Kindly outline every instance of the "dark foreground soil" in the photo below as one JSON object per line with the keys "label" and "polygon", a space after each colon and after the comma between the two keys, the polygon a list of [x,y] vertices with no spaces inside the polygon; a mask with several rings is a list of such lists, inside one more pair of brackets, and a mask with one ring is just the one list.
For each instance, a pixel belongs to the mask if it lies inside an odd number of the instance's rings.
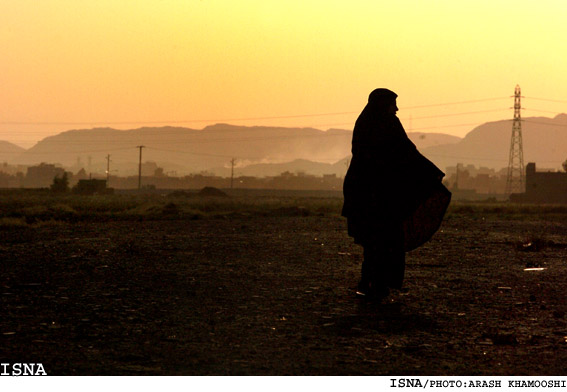
{"label": "dark foreground soil", "polygon": [[0,233],[1,288],[0,359],[2,363],[42,363],[49,375],[567,375],[567,297],[567,225],[542,221],[504,220],[496,216],[486,219],[464,215],[449,217],[433,240],[407,256],[406,291],[396,292],[383,304],[371,304],[355,299],[353,293],[359,274],[361,251],[346,234],[344,220],[338,217],[300,216],[277,217],[236,216],[188,221],[94,222],[5,229]]}

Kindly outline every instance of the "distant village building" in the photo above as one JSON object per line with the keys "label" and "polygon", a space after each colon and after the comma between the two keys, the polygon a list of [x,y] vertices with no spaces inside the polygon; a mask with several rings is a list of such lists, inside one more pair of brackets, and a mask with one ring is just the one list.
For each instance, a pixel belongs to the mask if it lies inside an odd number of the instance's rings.
{"label": "distant village building", "polygon": [[528,163],[526,167],[526,188],[525,193],[519,194],[514,194],[510,195],[510,201],[517,202],[540,203],[558,203],[562,204],[567,203],[567,172],[548,171],[536,172],[536,163]]}
{"label": "distant village building", "polygon": [[41,163],[40,165],[28,167],[24,182],[25,187],[37,188],[39,187],[44,188],[48,187],[52,184],[55,177],[62,177],[65,172],[65,170],[52,164]]}
{"label": "distant village building", "polygon": [[465,166],[460,164],[456,166],[446,168],[446,176],[443,182],[450,189],[453,194],[453,200],[475,200],[498,199],[503,199],[506,181],[506,172],[497,172],[493,169],[483,167],[477,168],[473,165]]}
{"label": "distant village building", "polygon": [[103,194],[109,194],[113,193],[113,188],[107,188],[106,180],[98,179],[83,179],[79,180],[75,188],[74,187],[74,192],[84,195]]}

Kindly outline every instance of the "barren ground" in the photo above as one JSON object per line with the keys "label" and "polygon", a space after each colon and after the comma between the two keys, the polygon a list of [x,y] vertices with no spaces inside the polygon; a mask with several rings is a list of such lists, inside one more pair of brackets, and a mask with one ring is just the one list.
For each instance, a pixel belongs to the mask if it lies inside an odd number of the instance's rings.
{"label": "barren ground", "polygon": [[537,218],[513,219],[495,214],[484,216],[464,213],[449,214],[440,231],[428,244],[408,254],[405,291],[395,293],[383,304],[366,303],[353,298],[361,261],[361,249],[347,236],[343,217],[294,214],[271,216],[239,214],[193,220],[155,220],[67,223],[0,230],[0,287],[2,314],[0,321],[0,362],[42,363],[49,375],[566,375],[567,349],[567,279],[567,226],[563,217],[553,221]]}

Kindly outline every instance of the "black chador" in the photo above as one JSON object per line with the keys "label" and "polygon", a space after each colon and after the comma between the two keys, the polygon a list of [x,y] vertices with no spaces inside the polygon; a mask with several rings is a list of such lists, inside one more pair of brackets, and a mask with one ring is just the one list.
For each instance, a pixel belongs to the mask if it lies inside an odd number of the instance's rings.
{"label": "black chador", "polygon": [[349,235],[364,248],[364,258],[358,291],[358,295],[385,297],[391,288],[398,289],[402,288],[405,266],[405,252],[419,246],[437,230],[450,199],[450,194],[441,183],[444,173],[420,153],[410,140],[397,116],[396,93],[386,89],[376,89],[370,94],[368,103],[358,118],[354,127],[352,143],[352,159],[344,181],[344,203],[342,214],[347,218]]}

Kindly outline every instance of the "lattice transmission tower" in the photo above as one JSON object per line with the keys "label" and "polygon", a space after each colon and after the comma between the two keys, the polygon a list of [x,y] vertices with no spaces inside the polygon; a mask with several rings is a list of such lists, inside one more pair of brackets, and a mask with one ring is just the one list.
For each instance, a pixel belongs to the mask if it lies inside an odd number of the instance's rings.
{"label": "lattice transmission tower", "polygon": [[522,131],[521,126],[521,90],[519,85],[515,86],[514,101],[514,115],[511,140],[510,149],[506,188],[506,194],[517,193],[523,193],[525,184],[525,176],[523,156]]}

